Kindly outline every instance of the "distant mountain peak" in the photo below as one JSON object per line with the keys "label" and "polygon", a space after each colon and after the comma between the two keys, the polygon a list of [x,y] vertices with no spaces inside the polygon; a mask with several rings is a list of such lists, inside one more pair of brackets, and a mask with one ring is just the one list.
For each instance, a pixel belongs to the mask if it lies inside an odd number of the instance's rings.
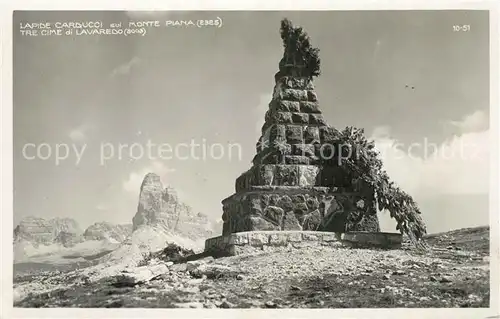
{"label": "distant mountain peak", "polygon": [[135,230],[145,225],[159,227],[174,234],[196,240],[201,238],[205,239],[214,234],[213,225],[216,224],[210,222],[208,216],[200,212],[194,213],[191,207],[179,199],[177,192],[174,188],[170,186],[164,187],[158,175],[154,173],[148,173],[145,176],[140,189],[137,211],[133,219],[133,229]]}

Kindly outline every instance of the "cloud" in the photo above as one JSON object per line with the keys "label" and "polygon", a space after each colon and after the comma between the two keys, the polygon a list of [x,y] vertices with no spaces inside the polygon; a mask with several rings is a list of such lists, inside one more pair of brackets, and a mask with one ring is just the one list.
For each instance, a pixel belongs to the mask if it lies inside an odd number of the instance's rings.
{"label": "cloud", "polygon": [[138,65],[141,61],[138,57],[134,57],[129,61],[115,68],[111,73],[111,77],[115,77],[116,76],[129,74],[134,67]]}
{"label": "cloud", "polygon": [[82,130],[78,129],[74,129],[69,133],[69,137],[74,141],[82,141],[86,139],[86,135],[85,134]]}
{"label": "cloud", "polygon": [[484,111],[479,110],[471,114],[464,116],[461,121],[450,121],[449,123],[453,126],[458,127],[463,133],[470,132],[475,132],[485,130],[488,126],[488,117]]}
{"label": "cloud", "polygon": [[255,109],[256,119],[257,120],[255,128],[258,137],[260,137],[262,127],[265,121],[265,115],[267,111],[269,108],[269,104],[272,98],[272,94],[261,94],[259,98],[259,103]]}
{"label": "cloud", "polygon": [[104,204],[98,204],[96,207],[97,210],[104,211],[108,210],[108,207]]}
{"label": "cloud", "polygon": [[165,179],[166,175],[176,171],[175,169],[167,167],[166,165],[158,161],[154,161],[149,165],[138,170],[131,172],[126,180],[122,184],[123,189],[127,192],[137,195],[140,189],[143,180],[146,174],[150,173],[154,173],[160,176],[162,182],[166,187]]}
{"label": "cloud", "polygon": [[86,140],[87,138],[87,134],[90,129],[90,125],[86,124],[83,124],[73,129],[69,132],[69,138],[75,142],[82,142]]}
{"label": "cloud", "polygon": [[380,140],[389,139],[391,130],[389,126],[381,126],[377,127],[373,130],[371,138]]}
{"label": "cloud", "polygon": [[380,132],[388,132],[385,126],[374,131],[372,137],[384,163],[384,167],[391,178],[406,191],[417,198],[427,198],[444,194],[448,195],[452,194],[456,195],[485,194],[489,193],[489,131],[473,132],[452,137],[440,145],[433,144],[425,139],[419,142],[403,147],[395,140],[388,135],[381,135]]}
{"label": "cloud", "polygon": [[[463,133],[453,136],[440,145],[432,144],[425,139],[418,143],[412,144],[414,149],[409,145],[404,148],[391,136],[390,127],[377,127],[371,137],[374,141],[383,161],[385,169],[393,181],[416,200],[420,207],[430,233],[488,224],[489,164],[489,130],[474,132]],[[395,222],[386,212],[379,216],[382,231],[395,231]],[[465,118],[464,128],[480,127],[468,124],[480,122],[469,120],[478,116],[472,115]]]}

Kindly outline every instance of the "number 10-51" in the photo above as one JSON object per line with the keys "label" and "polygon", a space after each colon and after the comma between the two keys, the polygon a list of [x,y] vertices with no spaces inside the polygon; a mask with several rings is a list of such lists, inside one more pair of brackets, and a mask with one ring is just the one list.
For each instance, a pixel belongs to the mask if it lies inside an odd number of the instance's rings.
{"label": "number 10-51", "polygon": [[470,25],[453,25],[453,31],[457,32],[459,31],[466,32],[471,30],[471,29]]}

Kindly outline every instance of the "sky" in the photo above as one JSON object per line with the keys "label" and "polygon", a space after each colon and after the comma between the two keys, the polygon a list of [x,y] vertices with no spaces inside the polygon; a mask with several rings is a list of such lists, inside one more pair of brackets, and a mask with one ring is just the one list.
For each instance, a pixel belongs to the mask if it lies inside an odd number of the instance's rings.
{"label": "sky", "polygon": [[[14,224],[27,216],[75,218],[83,228],[95,222],[130,223],[136,211],[141,181],[147,172],[156,172],[165,184],[176,188],[181,198],[198,211],[218,220],[222,213],[221,200],[233,194],[235,179],[250,167],[274,85],[274,78],[283,49],[279,33],[279,21],[285,17],[302,26],[320,52],[322,75],[314,81],[321,107],[328,124],[340,129],[349,126],[364,128],[367,136],[375,140],[391,178],[418,201],[430,233],[488,224],[489,160],[489,24],[486,11],[370,11],[276,12],[83,12],[16,12],[14,16],[14,106]],[[147,29],[147,35],[39,36],[22,36],[19,31],[22,24],[37,22],[101,21],[105,25],[135,21],[183,21],[218,18],[222,21],[222,27],[161,27]],[[200,148],[190,157],[185,147],[169,159],[161,158],[157,145],[165,144],[173,148],[182,143],[204,144],[211,150],[225,151],[222,157],[203,157]],[[386,212],[380,212],[382,230],[396,231]],[[470,31],[454,32],[453,25],[470,25]],[[140,149],[146,150],[148,141],[155,145],[149,155],[141,156]],[[57,149],[61,159],[55,161]]]}

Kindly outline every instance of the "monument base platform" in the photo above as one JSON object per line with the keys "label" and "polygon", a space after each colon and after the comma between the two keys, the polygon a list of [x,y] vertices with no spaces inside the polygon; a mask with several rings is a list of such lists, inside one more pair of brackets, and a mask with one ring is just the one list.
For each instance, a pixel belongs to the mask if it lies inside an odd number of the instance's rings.
{"label": "monument base platform", "polygon": [[[374,198],[372,193],[368,194],[357,192],[332,192],[328,187],[272,186],[251,186],[250,189],[236,193],[222,201],[224,212],[222,218],[224,222],[222,232],[224,236],[234,233],[256,231],[302,231],[335,232],[363,231],[376,232],[380,230]],[[348,221],[354,221],[351,226]]]}
{"label": "monument base platform", "polygon": [[398,233],[372,232],[352,232],[342,233],[311,231],[251,231],[247,232],[232,233],[226,236],[220,236],[207,239],[205,243],[205,253],[215,256],[230,256],[248,253],[253,253],[257,251],[276,250],[292,248],[304,248],[318,246],[343,247],[369,248],[392,249],[398,249],[402,247],[402,235]]}

